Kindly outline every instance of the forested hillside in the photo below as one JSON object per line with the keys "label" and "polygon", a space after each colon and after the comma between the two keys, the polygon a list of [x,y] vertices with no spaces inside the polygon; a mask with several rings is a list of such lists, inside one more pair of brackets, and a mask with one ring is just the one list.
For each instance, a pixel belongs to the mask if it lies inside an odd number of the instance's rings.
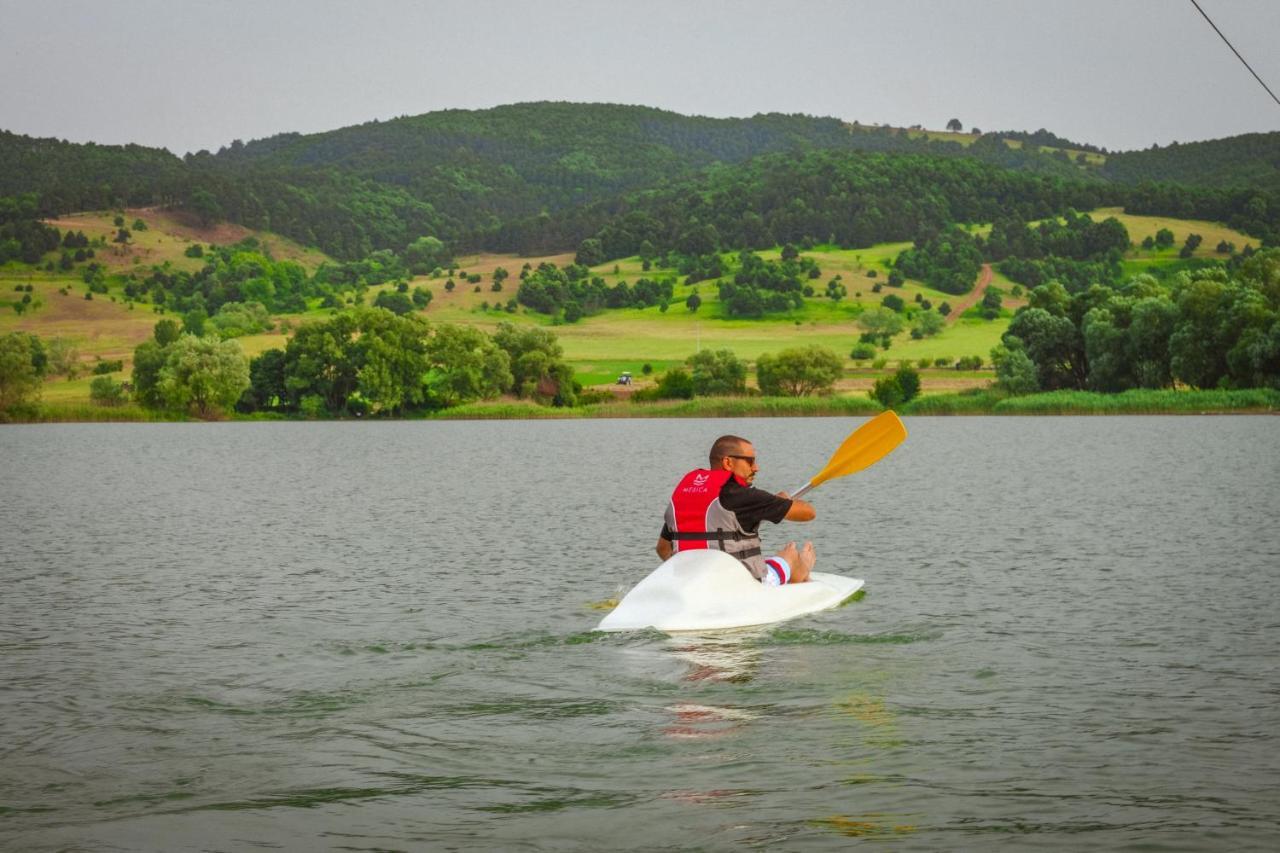
{"label": "forested hillside", "polygon": [[379,249],[401,252],[415,239],[432,235],[456,250],[565,251],[596,235],[609,255],[621,248],[636,216],[677,217],[666,227],[668,243],[687,231],[691,219],[718,229],[723,246],[752,246],[771,236],[829,238],[846,245],[919,236],[918,230],[961,218],[974,222],[1007,203],[1046,214],[1101,201],[1146,213],[1218,219],[1272,241],[1280,211],[1280,134],[1259,134],[1145,151],[1101,156],[1092,146],[1070,142],[1044,130],[980,135],[969,144],[814,116],[769,114],[740,119],[692,117],[646,107],[597,104],[527,103],[474,111],[450,110],[306,135],[286,134],[178,158],[165,151],[137,146],[79,145],[0,132],[0,197],[34,192],[40,214],[156,204],[183,207],[210,222],[224,220],[279,233],[352,261]]}
{"label": "forested hillside", "polygon": [[[694,177],[714,164],[738,164],[764,154],[799,153],[814,150],[876,151],[985,159],[1008,168],[1071,178],[1081,177],[1082,169],[1058,158],[1009,148],[1002,143],[968,149],[958,143],[911,137],[887,128],[856,127],[831,118],[770,114],[740,120],[691,117],[645,107],[533,102],[481,111],[447,111],[307,135],[287,134],[188,158],[198,186],[210,188],[222,214],[252,227],[269,228],[316,244],[338,255],[352,258],[371,248],[401,248],[400,234],[382,222],[382,213],[411,199],[431,205],[432,233],[462,248],[546,251],[570,248],[599,227],[601,211],[622,194],[667,185],[670,181]],[[270,200],[280,197],[269,185],[285,177],[293,185],[332,184],[338,174],[359,183],[360,208],[370,214],[353,230],[337,223],[344,216],[330,204],[302,213],[270,209]],[[583,206],[603,204],[583,217]]]}
{"label": "forested hillside", "polygon": [[1280,132],[1247,134],[1225,139],[1154,147],[1148,150],[1110,154],[1101,170],[1102,175],[1112,180],[1134,184],[1144,182],[1178,183],[1194,187],[1280,190]]}
{"label": "forested hillside", "polygon": [[[650,249],[693,255],[731,248],[760,248],[788,242],[825,242],[852,247],[908,239],[939,230],[951,222],[984,222],[1011,215],[1033,220],[1071,208],[1086,209],[1117,202],[1122,192],[1108,184],[1063,179],[1007,170],[970,159],[823,151],[799,155],[769,155],[735,167],[723,167],[665,189],[637,193],[626,198],[586,248],[593,262],[639,253],[648,242]],[[531,239],[513,227],[510,243],[513,248]]]}
{"label": "forested hillside", "polygon": [[120,205],[133,206],[184,200],[187,194],[186,168],[182,160],[165,150],[133,145],[119,146],[71,143],[54,139],[29,137],[0,130],[0,197],[34,193],[38,195],[40,212],[47,215],[87,209],[104,209]]}

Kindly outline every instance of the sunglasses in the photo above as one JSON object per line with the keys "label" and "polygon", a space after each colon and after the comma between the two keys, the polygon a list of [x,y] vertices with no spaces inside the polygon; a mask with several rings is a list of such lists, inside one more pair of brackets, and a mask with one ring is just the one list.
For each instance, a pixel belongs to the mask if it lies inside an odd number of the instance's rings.
{"label": "sunglasses", "polygon": [[741,460],[745,462],[750,466],[754,466],[756,462],[756,456],[750,456],[731,454],[726,454],[730,458]]}

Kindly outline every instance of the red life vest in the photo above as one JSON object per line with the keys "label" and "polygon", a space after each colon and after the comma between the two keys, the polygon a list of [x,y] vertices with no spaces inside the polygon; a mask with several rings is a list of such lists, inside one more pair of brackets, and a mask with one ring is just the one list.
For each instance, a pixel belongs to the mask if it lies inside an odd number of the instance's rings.
{"label": "red life vest", "polygon": [[[702,533],[715,528],[713,524],[709,524],[708,513],[714,503],[718,502],[720,490],[733,474],[727,470],[714,471],[705,469],[697,469],[685,475],[673,491],[671,500],[674,523],[669,525],[673,533]],[[707,540],[687,539],[682,538],[674,542],[676,551],[708,548]]]}
{"label": "red life vest", "polygon": [[719,501],[720,491],[733,474],[726,470],[695,469],[684,476],[673,492],[666,514],[666,521],[675,551],[713,548],[725,551],[743,562],[756,578],[762,577],[765,570],[758,533],[745,531],[733,512],[724,508]]}

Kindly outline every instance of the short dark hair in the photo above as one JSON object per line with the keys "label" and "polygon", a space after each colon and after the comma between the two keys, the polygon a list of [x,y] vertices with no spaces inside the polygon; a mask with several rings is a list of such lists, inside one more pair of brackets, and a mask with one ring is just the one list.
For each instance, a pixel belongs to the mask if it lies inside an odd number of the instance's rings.
{"label": "short dark hair", "polygon": [[723,435],[714,442],[709,454],[709,467],[713,469],[717,467],[720,460],[734,454],[745,444],[749,443],[748,440],[734,435]]}

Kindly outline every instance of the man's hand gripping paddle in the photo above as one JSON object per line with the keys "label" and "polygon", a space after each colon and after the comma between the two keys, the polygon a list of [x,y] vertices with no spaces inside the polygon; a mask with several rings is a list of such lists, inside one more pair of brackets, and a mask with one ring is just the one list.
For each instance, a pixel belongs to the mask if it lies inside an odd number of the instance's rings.
{"label": "man's hand gripping paddle", "polygon": [[905,427],[894,411],[885,411],[864,424],[848,436],[830,458],[823,469],[795,492],[791,494],[791,498],[799,498],[810,490],[829,480],[853,474],[878,462],[898,446],[908,436]]}

